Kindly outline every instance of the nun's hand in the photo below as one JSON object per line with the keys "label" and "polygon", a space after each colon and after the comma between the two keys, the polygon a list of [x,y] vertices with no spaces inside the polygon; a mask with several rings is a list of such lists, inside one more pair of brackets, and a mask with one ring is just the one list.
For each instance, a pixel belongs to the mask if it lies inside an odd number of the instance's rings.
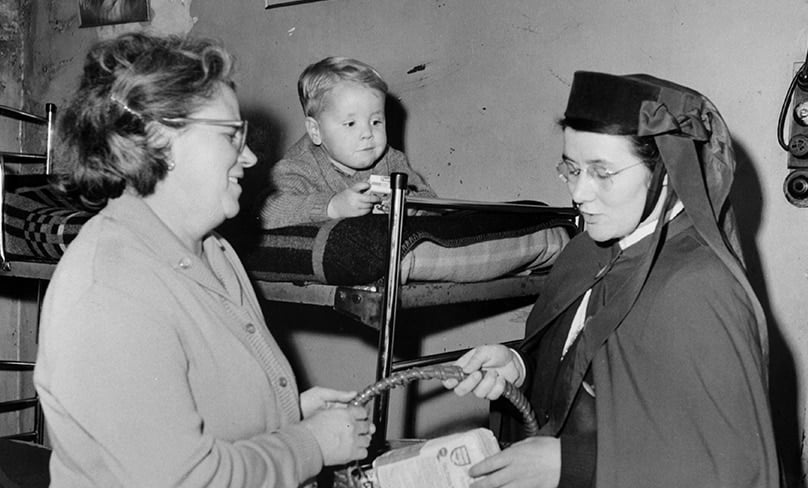
{"label": "nun's hand", "polygon": [[458,396],[463,396],[472,391],[476,397],[492,400],[499,398],[503,392],[507,381],[519,386],[523,380],[524,374],[522,363],[517,353],[508,347],[501,345],[482,345],[469,351],[458,359],[454,364],[461,367],[468,376],[460,382],[451,378],[443,382],[444,386],[449,389],[453,389]]}
{"label": "nun's hand", "polygon": [[561,472],[561,453],[560,440],[555,437],[531,437],[510,446],[502,451],[487,458],[471,467],[468,474],[475,478],[469,488],[556,488],[560,480]]}

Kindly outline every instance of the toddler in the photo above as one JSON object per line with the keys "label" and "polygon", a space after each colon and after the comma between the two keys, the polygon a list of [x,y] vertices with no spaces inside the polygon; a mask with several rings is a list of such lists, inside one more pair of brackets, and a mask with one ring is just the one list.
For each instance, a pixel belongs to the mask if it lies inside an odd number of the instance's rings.
{"label": "toddler", "polygon": [[267,229],[332,219],[365,215],[381,202],[381,196],[368,191],[370,175],[389,175],[394,172],[408,173],[408,194],[420,196],[436,196],[428,184],[411,168],[405,154],[387,145],[385,106],[388,87],[377,71],[367,64],[346,57],[329,57],[307,67],[298,79],[298,93],[305,117],[306,134],[293,145],[273,168],[271,174],[274,191],[263,203],[260,213],[263,228]]}

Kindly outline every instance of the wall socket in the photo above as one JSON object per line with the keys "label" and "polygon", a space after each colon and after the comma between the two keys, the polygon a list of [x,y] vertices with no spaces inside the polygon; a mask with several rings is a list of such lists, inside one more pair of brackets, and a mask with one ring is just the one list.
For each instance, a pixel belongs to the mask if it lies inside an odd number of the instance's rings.
{"label": "wall socket", "polygon": [[[791,106],[787,115],[790,125],[789,136],[787,142],[789,147],[788,168],[794,169],[799,168],[808,168],[808,81],[799,82],[799,79],[794,89]],[[794,63],[793,73],[795,77],[803,66],[803,62]]]}
{"label": "wall socket", "polygon": [[804,66],[803,62],[794,63],[793,76],[798,77],[791,95],[791,105],[785,109],[789,111],[785,115],[790,123],[788,143],[788,165],[789,173],[784,180],[783,189],[786,199],[794,206],[808,208],[808,73],[798,76]]}

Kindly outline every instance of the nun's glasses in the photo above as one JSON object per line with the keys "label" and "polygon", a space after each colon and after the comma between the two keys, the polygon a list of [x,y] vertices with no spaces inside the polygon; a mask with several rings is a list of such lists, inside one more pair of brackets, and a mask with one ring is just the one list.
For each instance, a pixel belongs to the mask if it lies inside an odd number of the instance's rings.
{"label": "nun's glasses", "polygon": [[556,164],[556,169],[561,180],[570,185],[576,185],[582,172],[585,172],[589,178],[596,182],[601,189],[606,190],[612,189],[613,181],[613,177],[631,168],[644,164],[642,161],[628,166],[615,171],[608,170],[598,165],[589,165],[584,169],[578,167],[569,161],[565,159]]}
{"label": "nun's glasses", "polygon": [[167,125],[176,125],[199,124],[235,128],[234,132],[230,137],[230,144],[237,150],[238,154],[242,153],[246,145],[246,139],[248,127],[248,122],[244,120],[210,119],[204,118],[192,118],[177,117],[173,118],[161,118],[160,122]]}

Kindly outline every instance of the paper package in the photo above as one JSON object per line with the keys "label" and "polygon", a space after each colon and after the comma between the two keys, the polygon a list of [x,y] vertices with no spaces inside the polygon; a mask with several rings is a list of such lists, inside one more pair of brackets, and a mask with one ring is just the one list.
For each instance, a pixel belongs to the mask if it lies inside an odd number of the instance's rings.
{"label": "paper package", "polygon": [[373,462],[374,480],[378,488],[468,488],[472,479],[467,473],[471,466],[500,451],[499,445],[490,429],[479,428],[462,433],[449,435],[385,453]]}

